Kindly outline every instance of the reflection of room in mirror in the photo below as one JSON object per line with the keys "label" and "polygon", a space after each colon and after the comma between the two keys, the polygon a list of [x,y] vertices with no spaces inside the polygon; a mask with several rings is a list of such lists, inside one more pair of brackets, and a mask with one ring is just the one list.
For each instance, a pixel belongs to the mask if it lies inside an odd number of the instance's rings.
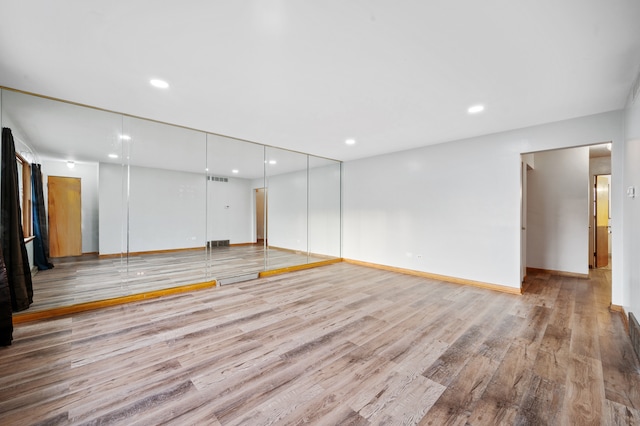
{"label": "reflection of room in mirror", "polygon": [[[34,296],[34,303],[26,313],[31,313],[86,303],[132,295],[154,292],[192,284],[229,279],[234,277],[260,273],[264,270],[265,248],[258,245],[242,245],[236,246],[217,247],[207,252],[204,248],[199,249],[130,255],[124,259],[119,256],[100,258],[96,255],[54,259],[55,268],[39,272],[33,276]],[[320,262],[328,260],[324,257],[313,257],[284,250],[270,249],[268,255],[271,269],[284,268],[309,262]]]}
{"label": "reflection of room in mirror", "polygon": [[[35,273],[36,296],[33,310],[103,299],[276,269],[285,269],[340,257],[340,162],[223,136],[3,89],[1,106],[3,125],[12,128],[28,161],[42,164],[43,180],[53,176],[80,179],[82,256],[51,259],[55,269]],[[259,218],[255,190],[263,190],[264,213]],[[258,235],[258,223],[264,224],[263,235]],[[69,160],[75,164],[73,169],[66,167]]]}

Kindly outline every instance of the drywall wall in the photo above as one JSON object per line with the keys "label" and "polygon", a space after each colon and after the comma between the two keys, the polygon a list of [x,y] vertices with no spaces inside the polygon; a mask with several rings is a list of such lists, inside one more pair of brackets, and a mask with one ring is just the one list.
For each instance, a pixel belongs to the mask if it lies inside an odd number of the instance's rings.
{"label": "drywall wall", "polygon": [[[618,294],[614,292],[613,303],[624,306],[628,312],[633,312],[635,316],[640,318],[640,97],[634,101],[630,100],[625,112],[625,141],[623,151],[624,178],[622,182],[623,198],[622,202],[624,227],[623,238],[623,285]],[[627,196],[626,191],[632,187],[635,191],[635,197]],[[611,258],[616,259],[615,244]],[[612,236],[615,242],[617,235],[614,229]]]}
{"label": "drywall wall", "polygon": [[[139,252],[199,247],[204,247],[207,240],[230,240],[231,244],[251,242],[253,229],[252,197],[251,180],[229,178],[228,182],[207,181],[205,176],[200,174],[142,167],[124,167],[117,165],[100,163],[100,254],[114,254],[128,251]],[[129,196],[127,200],[127,181]]]}
{"label": "drywall wall", "polygon": [[204,175],[192,173],[142,167],[130,167],[128,212],[129,224],[129,252],[136,252],[201,247],[205,247],[206,205],[206,180]]}
{"label": "drywall wall", "polygon": [[212,181],[208,182],[207,216],[208,220],[207,227],[208,241],[217,240],[229,240],[231,244],[238,244],[255,242],[255,234],[254,193],[251,180],[228,178],[228,182]]}
{"label": "drywall wall", "polygon": [[588,275],[589,225],[589,147],[582,147],[535,153],[535,169],[527,171],[527,267]]}
{"label": "drywall wall", "polygon": [[[343,257],[352,259],[511,287],[520,288],[521,154],[612,141],[616,144],[622,141],[622,111],[601,114],[425,147],[418,149],[347,162],[343,166]],[[616,281],[614,260],[614,287]]]}
{"label": "drywall wall", "polygon": [[267,237],[269,246],[304,252],[307,250],[307,175],[305,171],[282,174],[267,177]]}
{"label": "drywall wall", "polygon": [[46,208],[48,213],[48,197],[47,184],[49,176],[56,176],[77,178],[81,179],[81,215],[82,249],[82,253],[97,253],[99,249],[99,226],[98,163],[91,163],[75,162],[74,168],[70,169],[65,160],[44,158],[43,157],[41,166],[43,178],[43,187],[45,210]]}
{"label": "drywall wall", "polygon": [[340,257],[340,211],[341,171],[339,162],[295,172],[269,176],[267,180],[267,237],[270,246],[307,253],[332,257]]}
{"label": "drywall wall", "polygon": [[123,253],[127,251],[126,225],[127,221],[126,208],[126,168],[119,165],[104,163],[99,163],[99,254],[104,255],[110,254]]}
{"label": "drywall wall", "polygon": [[341,228],[340,224],[341,212],[341,168],[340,163],[316,167],[311,164],[308,173],[308,206],[308,249],[309,253],[335,257],[341,257]]}

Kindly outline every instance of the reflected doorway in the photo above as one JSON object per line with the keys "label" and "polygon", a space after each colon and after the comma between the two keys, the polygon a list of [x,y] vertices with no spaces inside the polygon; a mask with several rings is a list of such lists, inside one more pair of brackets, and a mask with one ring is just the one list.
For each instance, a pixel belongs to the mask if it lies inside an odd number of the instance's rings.
{"label": "reflected doorway", "polygon": [[267,228],[267,215],[266,202],[267,204],[266,195],[266,188],[259,188],[255,190],[256,221],[256,242],[261,245],[266,245],[266,235],[265,231]]}
{"label": "reflected doorway", "polygon": [[81,178],[50,176],[48,178],[48,212],[50,247],[50,257],[55,258],[82,255],[81,203]]}

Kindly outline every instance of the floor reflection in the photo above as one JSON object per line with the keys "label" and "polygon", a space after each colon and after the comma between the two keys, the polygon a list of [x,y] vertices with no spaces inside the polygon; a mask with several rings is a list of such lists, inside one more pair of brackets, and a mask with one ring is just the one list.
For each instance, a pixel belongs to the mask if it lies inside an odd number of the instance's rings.
{"label": "floor reflection", "polygon": [[326,257],[307,256],[306,254],[271,248],[266,253],[263,246],[252,245],[246,246],[216,247],[207,253],[205,249],[157,254],[135,255],[123,258],[100,258],[96,255],[74,258],[54,259],[55,268],[33,274],[34,302],[30,308],[23,312],[28,313],[101,300],[226,278],[327,260]]}

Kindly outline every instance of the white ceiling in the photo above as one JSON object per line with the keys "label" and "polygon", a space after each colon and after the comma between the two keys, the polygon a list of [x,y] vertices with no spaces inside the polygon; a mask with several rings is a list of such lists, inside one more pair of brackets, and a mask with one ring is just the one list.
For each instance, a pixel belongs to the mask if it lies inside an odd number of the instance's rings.
{"label": "white ceiling", "polygon": [[[2,105],[1,118],[3,126],[11,128],[16,144],[16,150],[29,161],[40,162],[44,159],[82,163],[110,163],[118,165],[128,164],[136,166],[208,174],[214,176],[254,179],[307,169],[307,156],[303,154],[176,126],[118,114],[9,90],[1,90]],[[338,165],[335,161],[314,157],[308,161],[311,167]]]}
{"label": "white ceiling", "polygon": [[[420,1],[344,0],[322,1],[246,0],[242,1],[184,0],[171,2],[154,0],[118,1],[94,0],[0,0],[3,21],[0,27],[0,85],[124,113],[341,160],[347,160],[623,108],[640,64],[640,1],[631,0],[498,0]],[[171,86],[167,91],[151,87],[147,82],[153,77],[167,80]],[[485,112],[470,117],[465,110],[477,102],[487,105]],[[356,146],[345,146],[345,138],[356,138]]]}

